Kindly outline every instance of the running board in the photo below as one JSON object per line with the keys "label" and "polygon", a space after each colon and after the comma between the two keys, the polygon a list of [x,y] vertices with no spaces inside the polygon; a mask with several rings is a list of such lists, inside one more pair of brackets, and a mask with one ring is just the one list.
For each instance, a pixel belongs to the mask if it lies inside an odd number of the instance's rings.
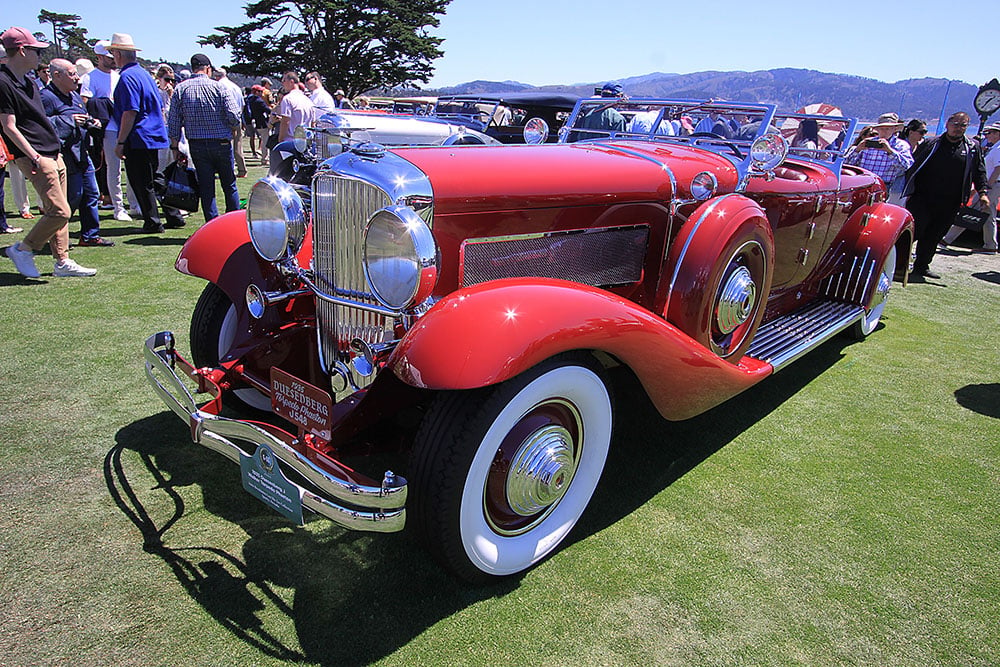
{"label": "running board", "polygon": [[823,300],[812,303],[760,326],[746,355],[770,364],[777,370],[790,363],[861,319],[864,315],[864,309],[859,305]]}

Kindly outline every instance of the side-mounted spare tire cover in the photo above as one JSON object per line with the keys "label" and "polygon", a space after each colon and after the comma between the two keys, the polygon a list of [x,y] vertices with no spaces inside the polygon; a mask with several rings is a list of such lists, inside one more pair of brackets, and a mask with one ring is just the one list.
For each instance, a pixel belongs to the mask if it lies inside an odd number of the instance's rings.
{"label": "side-mounted spare tire cover", "polygon": [[731,194],[706,202],[691,215],[672,244],[668,257],[668,277],[670,284],[665,311],[666,319],[723,359],[737,364],[748,347],[763,316],[772,281],[774,250],[773,234],[762,209],[753,201],[740,195]]}

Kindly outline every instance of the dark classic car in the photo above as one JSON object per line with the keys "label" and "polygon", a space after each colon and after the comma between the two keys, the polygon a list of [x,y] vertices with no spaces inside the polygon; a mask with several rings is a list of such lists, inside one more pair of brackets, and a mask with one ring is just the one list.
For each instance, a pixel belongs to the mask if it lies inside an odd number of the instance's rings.
{"label": "dark classic car", "polygon": [[579,100],[579,96],[574,94],[547,92],[522,92],[517,93],[443,96],[438,99],[433,112],[434,117],[451,122],[460,123],[494,138],[506,144],[555,142],[558,138],[557,132],[561,128]]}
{"label": "dark classic car", "polygon": [[[477,582],[523,572],[554,552],[583,513],[602,474],[615,420],[606,370],[618,364],[629,368],[664,418],[678,421],[702,413],[772,374],[841,331],[863,339],[877,328],[894,276],[906,281],[914,226],[907,210],[885,203],[886,186],[873,174],[843,164],[842,153],[826,144],[792,148],[774,128],[814,117],[778,114],[771,105],[621,98],[580,100],[555,145],[387,148],[367,143],[324,161],[306,188],[268,177],[253,185],[248,210],[222,215],[193,233],[175,263],[179,271],[208,281],[191,319],[189,362],[178,352],[172,332],[156,333],[145,342],[146,373],[162,400],[188,424],[194,441],[239,462],[245,489],[298,524],[307,510],[350,529],[389,532],[410,526],[437,560],[460,577]],[[852,137],[854,119],[818,116],[826,135]],[[274,412],[264,421],[221,417],[223,405]],[[383,473],[368,455],[403,466]],[[719,131],[689,133],[702,120]]]}

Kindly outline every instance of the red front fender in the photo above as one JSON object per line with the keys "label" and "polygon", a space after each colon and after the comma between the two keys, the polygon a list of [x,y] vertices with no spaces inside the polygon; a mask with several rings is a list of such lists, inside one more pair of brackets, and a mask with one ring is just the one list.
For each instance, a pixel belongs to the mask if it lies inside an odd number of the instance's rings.
{"label": "red front fender", "polygon": [[210,221],[194,232],[182,248],[175,264],[175,268],[182,273],[203,278],[216,284],[228,259],[242,246],[250,243],[246,220],[246,212],[241,210],[224,214]]}
{"label": "red front fender", "polygon": [[[252,282],[265,289],[277,289],[277,273],[272,264],[261,258],[252,247],[247,227],[246,211],[240,210],[221,215],[210,221],[194,232],[183,246],[175,263],[175,268],[182,273],[202,278],[218,285],[228,294],[234,303],[241,302],[247,285]],[[296,258],[300,266],[308,266],[312,257],[311,224],[307,229],[302,248]]]}
{"label": "red front fender", "polygon": [[457,291],[440,300],[407,334],[391,356],[389,366],[402,381],[418,387],[442,390],[469,389],[504,381],[557,354],[570,350],[599,350],[615,356],[634,371],[663,417],[674,420],[688,418],[715,406],[769,375],[772,366],[747,357],[737,364],[724,361],[661,318],[634,303],[606,291],[566,281],[531,278],[497,280]]}

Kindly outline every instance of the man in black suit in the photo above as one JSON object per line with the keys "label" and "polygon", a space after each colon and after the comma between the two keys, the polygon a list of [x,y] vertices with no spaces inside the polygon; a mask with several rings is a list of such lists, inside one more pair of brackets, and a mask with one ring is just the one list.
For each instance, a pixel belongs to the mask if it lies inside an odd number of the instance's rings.
{"label": "man in black suit", "polygon": [[914,155],[914,163],[907,173],[907,181],[903,195],[906,200],[906,207],[914,216],[917,245],[913,275],[936,279],[941,277],[929,268],[938,244],[952,224],[957,212],[967,199],[973,185],[979,194],[984,210],[989,204],[984,162],[980,145],[965,136],[970,120],[968,114],[958,111],[947,120],[946,133],[919,145]]}

